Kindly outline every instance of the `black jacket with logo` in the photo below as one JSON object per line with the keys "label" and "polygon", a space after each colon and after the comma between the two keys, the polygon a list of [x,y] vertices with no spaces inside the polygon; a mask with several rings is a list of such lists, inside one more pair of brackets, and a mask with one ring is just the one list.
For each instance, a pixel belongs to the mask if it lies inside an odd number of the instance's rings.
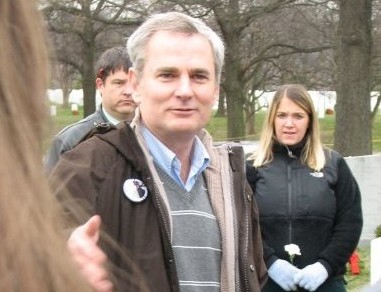
{"label": "black jacket with logo", "polygon": [[268,269],[276,259],[290,260],[288,254],[284,251],[284,246],[291,243],[296,244],[300,247],[301,255],[294,258],[294,263],[299,269],[319,261],[324,265],[331,277],[345,274],[347,261],[356,247],[360,237],[363,223],[362,219],[361,198],[359,187],[346,162],[340,154],[332,150],[326,150],[327,163],[321,172],[315,172],[300,161],[302,145],[293,148],[290,154],[285,146],[277,144],[273,148],[274,158],[270,163],[256,169],[252,165],[252,160],[247,163],[247,178],[255,194],[260,214],[260,223],[264,248],[264,258]]}

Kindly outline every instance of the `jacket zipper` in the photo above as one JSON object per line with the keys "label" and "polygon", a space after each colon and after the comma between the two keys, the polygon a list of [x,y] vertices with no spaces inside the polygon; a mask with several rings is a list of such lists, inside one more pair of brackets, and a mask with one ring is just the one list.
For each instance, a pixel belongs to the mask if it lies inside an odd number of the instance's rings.
{"label": "jacket zipper", "polygon": [[289,235],[289,242],[287,243],[292,243],[292,192],[291,173],[291,167],[289,163],[287,166],[287,171],[288,189],[288,207],[289,225],[288,229]]}
{"label": "jacket zipper", "polygon": [[[287,165],[287,173],[288,193],[288,208],[289,224],[288,229],[289,235],[288,233],[289,239],[289,243],[292,243],[292,197],[292,191],[291,172],[291,163],[290,161]],[[297,158],[288,147],[285,143],[284,145],[287,150],[287,154],[290,158],[291,159],[295,159]]]}
{"label": "jacket zipper", "polygon": [[249,218],[248,203],[246,200],[248,194],[245,192],[244,191],[244,196],[243,201],[244,199],[245,213],[245,245],[243,249],[244,250],[243,271],[244,276],[244,280],[246,291],[249,291],[248,274],[248,268],[247,270],[248,262],[247,264],[248,256],[248,238]]}

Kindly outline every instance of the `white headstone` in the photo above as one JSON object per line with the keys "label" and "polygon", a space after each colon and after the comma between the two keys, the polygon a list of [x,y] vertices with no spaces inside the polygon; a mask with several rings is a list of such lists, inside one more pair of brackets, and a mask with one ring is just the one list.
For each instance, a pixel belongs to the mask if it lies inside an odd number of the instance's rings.
{"label": "white headstone", "polygon": [[72,112],[77,111],[78,111],[78,104],[74,103],[72,104],[71,105],[71,110]]}
{"label": "white headstone", "polygon": [[56,105],[51,105],[50,108],[50,116],[56,116],[57,114],[57,110]]}
{"label": "white headstone", "polygon": [[381,279],[381,237],[380,237],[373,239],[371,242],[371,274],[370,272],[371,279],[371,283],[372,285]]}

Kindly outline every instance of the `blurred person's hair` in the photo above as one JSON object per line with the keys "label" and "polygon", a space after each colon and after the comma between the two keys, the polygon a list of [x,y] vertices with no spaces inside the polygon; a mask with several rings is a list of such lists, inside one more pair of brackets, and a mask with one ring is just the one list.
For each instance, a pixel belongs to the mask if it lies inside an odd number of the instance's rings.
{"label": "blurred person's hair", "polygon": [[41,143],[43,136],[44,122],[47,115],[47,102],[46,93],[48,74],[48,54],[46,34],[40,13],[37,9],[37,0],[0,0],[0,164],[0,232],[1,238],[0,261],[0,291],[30,291],[34,292],[93,291],[81,276],[71,259],[67,250],[60,207],[49,189],[42,167],[42,148]]}
{"label": "blurred person's hair", "polygon": [[137,74],[139,79],[143,71],[146,59],[146,52],[149,41],[156,32],[163,31],[181,33],[190,35],[195,34],[199,34],[206,38],[210,44],[213,52],[216,76],[216,81],[220,81],[222,69],[224,61],[224,53],[225,49],[224,44],[220,37],[200,19],[194,18],[178,12],[168,12],[166,13],[154,14],[147,19],[128,39],[127,44],[127,50]]}
{"label": "blurred person's hair", "polygon": [[273,153],[272,151],[274,143],[277,141],[275,131],[275,120],[277,111],[280,103],[283,98],[287,97],[297,105],[307,112],[309,119],[309,124],[304,139],[306,144],[303,149],[301,160],[313,170],[320,171],[324,166],[326,161],[320,136],[319,123],[317,114],[312,100],[308,92],[304,86],[297,84],[286,84],[279,87],[275,94],[268,110],[263,125],[259,146],[249,159],[254,161],[253,165],[256,167],[262,166],[272,161],[273,157]]}

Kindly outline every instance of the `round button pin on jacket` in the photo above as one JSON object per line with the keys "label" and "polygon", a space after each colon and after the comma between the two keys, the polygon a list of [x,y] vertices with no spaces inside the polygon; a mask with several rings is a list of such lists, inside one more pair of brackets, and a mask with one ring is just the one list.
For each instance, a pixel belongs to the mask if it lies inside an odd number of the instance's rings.
{"label": "round button pin on jacket", "polygon": [[137,179],[128,179],[124,182],[123,186],[123,190],[126,197],[130,200],[136,203],[137,203],[141,202],[147,198],[148,192],[147,188],[141,180]]}

